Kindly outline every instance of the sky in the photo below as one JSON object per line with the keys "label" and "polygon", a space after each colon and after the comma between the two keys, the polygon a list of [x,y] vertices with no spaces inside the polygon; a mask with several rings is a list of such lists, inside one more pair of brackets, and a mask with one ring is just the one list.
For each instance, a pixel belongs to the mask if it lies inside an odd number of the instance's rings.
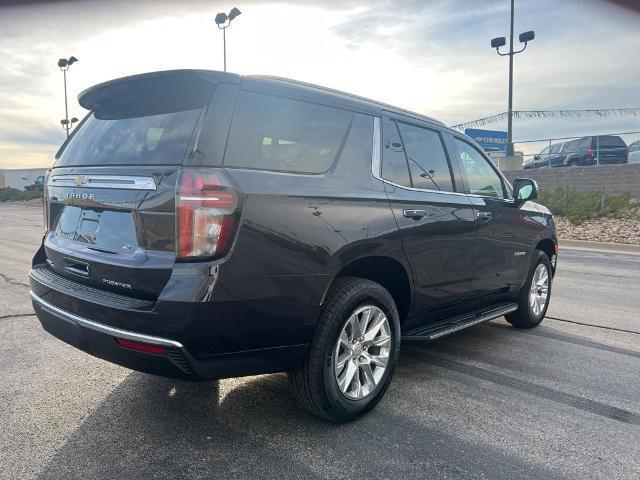
{"label": "sky", "polygon": [[[68,71],[69,115],[81,118],[87,113],[77,102],[77,93],[99,82],[143,72],[181,68],[222,69],[222,37],[213,20],[215,14],[237,6],[242,12],[227,31],[228,71],[244,74],[265,74],[287,77],[343,90],[425,114],[452,125],[506,111],[507,100],[508,60],[490,48],[490,38],[509,35],[509,0],[435,0],[299,1],[272,2],[236,0],[237,3],[196,0],[140,0],[19,2],[0,2],[0,168],[48,167],[65,136],[59,122],[64,116],[63,78],[56,60],[73,55],[80,60]],[[516,0],[515,35],[533,29],[537,35],[524,52],[514,57],[514,110],[590,109],[640,107],[640,12],[605,0]],[[514,141],[608,133],[640,131],[640,117],[627,116],[592,119],[538,119],[514,121]],[[515,145],[517,150],[536,151],[540,143]],[[504,122],[483,127],[491,129],[506,129]],[[626,136],[627,143],[640,138],[639,134]]]}

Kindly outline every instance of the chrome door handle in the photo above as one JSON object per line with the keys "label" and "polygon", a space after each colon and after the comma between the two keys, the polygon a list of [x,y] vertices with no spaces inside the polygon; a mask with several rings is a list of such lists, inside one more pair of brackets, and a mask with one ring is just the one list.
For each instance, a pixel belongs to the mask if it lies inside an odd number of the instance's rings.
{"label": "chrome door handle", "polygon": [[476,218],[478,218],[478,219],[486,222],[492,219],[493,217],[493,213],[485,211],[481,211],[476,213]]}
{"label": "chrome door handle", "polygon": [[423,218],[426,214],[426,210],[416,209],[406,209],[404,210],[403,211],[403,216],[407,218],[411,218],[415,220],[419,220]]}

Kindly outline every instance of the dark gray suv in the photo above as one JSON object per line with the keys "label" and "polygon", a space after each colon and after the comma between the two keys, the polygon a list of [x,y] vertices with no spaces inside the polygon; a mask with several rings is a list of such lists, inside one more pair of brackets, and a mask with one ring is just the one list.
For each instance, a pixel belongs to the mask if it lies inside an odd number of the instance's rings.
{"label": "dark gray suv", "polygon": [[293,389],[304,408],[333,421],[348,421],[372,409],[384,394],[392,378],[402,341],[427,341],[502,316],[517,328],[532,328],[542,321],[549,303],[557,250],[554,220],[548,209],[534,202],[538,187],[530,180],[516,180],[512,187],[473,140],[431,118],[345,93],[280,78],[240,76],[221,72],[178,70],[117,79],[85,90],[78,100],[90,112],[59,151],[45,184],[46,232],[30,273],[32,303],[44,329],[62,340],[97,357],[151,374],[197,380],[288,371]]}

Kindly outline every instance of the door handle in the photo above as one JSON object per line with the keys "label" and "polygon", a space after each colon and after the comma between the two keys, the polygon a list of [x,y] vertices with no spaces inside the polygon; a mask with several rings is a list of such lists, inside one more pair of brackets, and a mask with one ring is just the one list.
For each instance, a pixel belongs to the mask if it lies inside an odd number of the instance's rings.
{"label": "door handle", "polygon": [[403,216],[407,218],[411,218],[415,220],[419,220],[426,216],[426,210],[416,209],[406,209],[404,210],[403,211]]}
{"label": "door handle", "polygon": [[478,218],[478,219],[486,222],[491,220],[493,217],[493,212],[481,211],[476,213],[476,218]]}

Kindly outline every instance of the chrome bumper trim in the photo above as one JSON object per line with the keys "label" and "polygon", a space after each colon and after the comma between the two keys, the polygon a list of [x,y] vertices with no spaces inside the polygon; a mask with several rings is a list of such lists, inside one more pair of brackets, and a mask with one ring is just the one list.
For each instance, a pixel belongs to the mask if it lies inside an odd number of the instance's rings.
{"label": "chrome bumper trim", "polygon": [[172,348],[182,349],[183,345],[176,341],[158,337],[137,333],[108,326],[85,318],[71,313],[61,309],[47,302],[41,298],[32,291],[30,291],[30,295],[33,301],[39,305],[44,309],[66,320],[74,322],[88,328],[114,337]]}

